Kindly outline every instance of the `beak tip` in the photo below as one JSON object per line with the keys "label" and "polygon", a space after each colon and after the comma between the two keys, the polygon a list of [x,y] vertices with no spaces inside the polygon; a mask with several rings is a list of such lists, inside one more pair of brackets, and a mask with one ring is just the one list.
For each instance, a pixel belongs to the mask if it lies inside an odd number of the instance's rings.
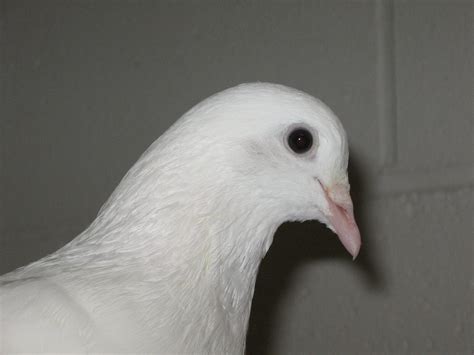
{"label": "beak tip", "polygon": [[346,248],[346,249],[350,254],[352,257],[353,262],[357,257],[359,254],[361,246],[360,237],[352,239],[349,243],[343,243]]}
{"label": "beak tip", "polygon": [[355,262],[355,260],[359,254],[361,245],[359,244],[355,250],[351,252],[353,262],[354,260]]}

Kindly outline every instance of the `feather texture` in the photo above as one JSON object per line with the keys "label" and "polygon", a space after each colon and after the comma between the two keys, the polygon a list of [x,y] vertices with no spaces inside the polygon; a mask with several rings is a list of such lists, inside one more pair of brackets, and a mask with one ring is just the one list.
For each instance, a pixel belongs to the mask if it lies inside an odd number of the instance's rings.
{"label": "feather texture", "polygon": [[[330,226],[330,209],[325,192],[315,179],[326,185],[348,184],[346,171],[348,158],[346,137],[341,124],[332,112],[318,100],[297,90],[274,84],[255,83],[239,85],[208,98],[185,114],[146,151],[126,175],[88,228],[63,248],[40,260],[1,277],[1,349],[5,352],[99,352],[196,353],[243,353],[252,297],[259,264],[270,246],[275,230],[284,221],[316,219]],[[286,134],[295,126],[309,127],[317,139],[315,146],[306,156],[296,156],[285,144]]]}

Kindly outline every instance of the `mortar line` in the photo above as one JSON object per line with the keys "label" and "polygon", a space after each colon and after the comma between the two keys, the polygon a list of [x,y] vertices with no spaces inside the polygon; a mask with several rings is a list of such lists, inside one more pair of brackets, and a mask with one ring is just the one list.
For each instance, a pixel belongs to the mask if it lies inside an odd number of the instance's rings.
{"label": "mortar line", "polygon": [[398,138],[397,129],[398,129],[396,103],[397,105],[396,88],[395,63],[394,14],[394,5],[393,0],[376,0],[375,5],[376,54],[376,98],[379,132],[380,164],[382,169],[393,166],[397,164],[398,156],[397,142]]}

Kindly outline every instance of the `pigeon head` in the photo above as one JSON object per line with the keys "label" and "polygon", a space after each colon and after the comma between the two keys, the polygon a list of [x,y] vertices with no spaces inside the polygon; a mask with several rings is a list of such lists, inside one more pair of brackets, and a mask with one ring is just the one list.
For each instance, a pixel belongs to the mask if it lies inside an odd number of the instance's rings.
{"label": "pigeon head", "polygon": [[325,224],[338,235],[342,243],[353,257],[357,256],[361,244],[359,231],[354,218],[347,173],[348,157],[348,147],[346,135],[341,123],[332,111],[320,101],[305,93],[285,86],[266,83],[250,83],[237,86],[218,93],[201,102],[184,115],[168,132],[156,142],[160,145],[151,150],[166,156],[175,156],[177,161],[170,170],[175,171],[177,165],[188,167],[180,176],[185,175],[186,184],[200,193],[201,206],[212,199],[213,192],[221,197],[229,196],[218,209],[225,209],[231,199],[260,215],[260,219],[270,219],[274,222],[317,220]]}

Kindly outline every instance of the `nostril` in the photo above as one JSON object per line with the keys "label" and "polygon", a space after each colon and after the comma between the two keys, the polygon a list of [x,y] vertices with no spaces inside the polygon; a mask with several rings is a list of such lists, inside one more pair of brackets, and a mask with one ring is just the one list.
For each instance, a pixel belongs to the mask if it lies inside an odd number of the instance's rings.
{"label": "nostril", "polygon": [[350,189],[349,184],[343,183],[337,183],[328,187],[327,187],[316,178],[316,180],[320,185],[327,197],[345,213],[351,215],[353,212],[353,205],[350,194]]}
{"label": "nostril", "polygon": [[352,206],[352,200],[351,200],[348,186],[342,185],[336,185],[331,187],[330,187],[327,192],[328,196],[338,205],[347,210],[351,211],[353,207]]}

